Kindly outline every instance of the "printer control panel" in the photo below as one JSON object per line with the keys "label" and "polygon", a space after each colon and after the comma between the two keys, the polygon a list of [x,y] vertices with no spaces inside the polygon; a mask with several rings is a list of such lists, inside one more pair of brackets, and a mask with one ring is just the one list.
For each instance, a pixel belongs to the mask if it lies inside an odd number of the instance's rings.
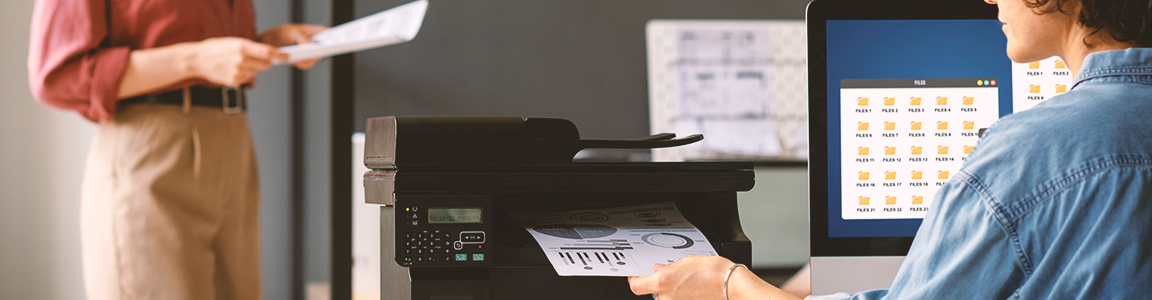
{"label": "printer control panel", "polygon": [[491,229],[490,202],[487,197],[439,195],[412,197],[405,201],[403,197],[397,197],[395,208],[396,219],[395,234],[395,259],[398,264],[405,267],[420,266],[488,266],[491,259],[488,251]]}

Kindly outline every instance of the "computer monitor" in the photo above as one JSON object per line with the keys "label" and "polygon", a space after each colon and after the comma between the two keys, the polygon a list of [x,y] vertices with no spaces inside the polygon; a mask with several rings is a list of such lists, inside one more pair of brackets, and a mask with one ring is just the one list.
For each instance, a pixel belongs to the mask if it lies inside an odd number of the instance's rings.
{"label": "computer monitor", "polygon": [[809,4],[807,15],[809,66],[810,200],[812,288],[814,293],[853,292],[889,286],[922,221],[934,205],[937,190],[958,171],[979,138],[979,132],[1003,116],[1028,108],[1066,90],[1073,76],[1058,58],[1023,64],[1014,63],[1006,56],[1006,39],[995,7],[978,0],[952,1],[878,1],[816,0]]}

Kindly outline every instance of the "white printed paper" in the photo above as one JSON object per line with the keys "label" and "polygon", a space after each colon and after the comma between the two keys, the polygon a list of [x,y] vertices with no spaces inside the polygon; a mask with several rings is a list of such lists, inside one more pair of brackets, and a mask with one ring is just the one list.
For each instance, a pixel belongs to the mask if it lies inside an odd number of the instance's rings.
{"label": "white printed paper", "polygon": [[689,255],[716,256],[716,252],[701,232],[683,218],[673,202],[653,204],[603,209],[560,212],[510,212],[514,221],[526,229],[536,240],[560,276],[645,276],[654,273],[653,264],[669,264]]}
{"label": "white printed paper", "polygon": [[406,42],[415,38],[421,26],[428,4],[427,0],[419,0],[355,20],[329,29],[316,34],[311,37],[312,43],[288,46],[279,48],[281,53],[289,54],[288,63],[369,49]]}

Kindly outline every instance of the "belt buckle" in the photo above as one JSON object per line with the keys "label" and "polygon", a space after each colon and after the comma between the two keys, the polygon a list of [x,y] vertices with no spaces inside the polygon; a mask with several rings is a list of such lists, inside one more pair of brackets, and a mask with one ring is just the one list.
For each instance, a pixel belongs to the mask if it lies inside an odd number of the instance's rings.
{"label": "belt buckle", "polygon": [[[222,96],[222,109],[224,114],[237,114],[243,112],[243,93],[242,88],[235,88],[226,86],[221,88]],[[229,91],[233,91],[236,96],[234,97],[236,101],[234,106],[230,105],[231,100],[229,96]]]}

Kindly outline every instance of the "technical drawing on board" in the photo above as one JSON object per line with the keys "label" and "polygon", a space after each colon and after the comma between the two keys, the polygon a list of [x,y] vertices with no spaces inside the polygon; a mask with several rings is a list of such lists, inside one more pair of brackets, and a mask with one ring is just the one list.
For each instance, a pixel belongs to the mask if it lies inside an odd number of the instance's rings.
{"label": "technical drawing on board", "polygon": [[654,151],[654,160],[717,159],[805,159],[807,155],[806,126],[804,28],[803,22],[781,21],[685,21],[655,20],[648,23],[647,31],[651,124],[652,132],[703,133],[706,139],[697,145]]}

